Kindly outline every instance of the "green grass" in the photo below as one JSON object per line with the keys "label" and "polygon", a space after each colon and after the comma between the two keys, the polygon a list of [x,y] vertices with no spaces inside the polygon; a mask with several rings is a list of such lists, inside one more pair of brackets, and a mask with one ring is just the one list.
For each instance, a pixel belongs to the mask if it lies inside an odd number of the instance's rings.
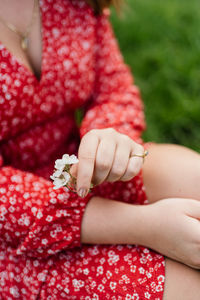
{"label": "green grass", "polygon": [[200,11],[199,0],[128,0],[128,7],[125,11],[124,16],[120,18],[116,16],[115,12],[112,12],[111,20],[123,54],[126,62],[131,67],[136,83],[140,88],[145,105],[145,110],[147,125],[147,130],[143,136],[145,141],[165,142],[183,144],[200,152]]}

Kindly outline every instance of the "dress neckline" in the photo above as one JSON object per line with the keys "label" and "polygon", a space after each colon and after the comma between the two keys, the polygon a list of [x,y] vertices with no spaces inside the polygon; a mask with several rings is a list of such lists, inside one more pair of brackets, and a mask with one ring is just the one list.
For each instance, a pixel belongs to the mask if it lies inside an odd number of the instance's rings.
{"label": "dress neckline", "polygon": [[41,0],[38,1],[39,5],[40,24],[41,38],[41,60],[40,73],[40,77],[38,78],[34,72],[32,69],[32,71],[22,62],[0,41],[0,47],[4,49],[7,53],[15,62],[19,67],[23,68],[24,71],[38,83],[36,84],[40,84],[43,78],[43,63],[44,57],[43,59],[44,49],[44,35],[43,31],[44,29],[43,14],[41,4]]}

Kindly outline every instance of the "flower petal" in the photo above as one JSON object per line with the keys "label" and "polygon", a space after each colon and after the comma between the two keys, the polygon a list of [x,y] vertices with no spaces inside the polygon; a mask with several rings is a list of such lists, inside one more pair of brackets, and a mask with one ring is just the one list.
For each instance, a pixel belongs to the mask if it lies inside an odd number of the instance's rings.
{"label": "flower petal", "polygon": [[64,184],[65,186],[64,180],[59,178],[56,178],[53,183],[56,187],[57,188],[59,188],[63,186]]}
{"label": "flower petal", "polygon": [[62,159],[57,159],[55,162],[55,168],[61,171],[63,171],[64,167],[65,167],[65,164],[64,164]]}
{"label": "flower petal", "polygon": [[61,170],[56,170],[53,174],[54,177],[58,177],[61,176],[62,172]]}
{"label": "flower petal", "polygon": [[79,162],[79,161],[75,155],[71,155],[68,160],[68,164],[75,164]]}
{"label": "flower petal", "polygon": [[69,154],[64,154],[63,153],[62,160],[64,164],[68,164]]}

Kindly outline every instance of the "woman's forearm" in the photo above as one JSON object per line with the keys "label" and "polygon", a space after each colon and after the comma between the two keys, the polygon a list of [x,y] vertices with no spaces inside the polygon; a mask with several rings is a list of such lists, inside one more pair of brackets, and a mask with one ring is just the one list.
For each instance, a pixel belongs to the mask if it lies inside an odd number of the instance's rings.
{"label": "woman's forearm", "polygon": [[98,243],[105,244],[140,244],[143,239],[143,234],[144,236],[146,226],[144,212],[146,211],[145,206],[139,205],[134,205],[121,202],[99,197],[93,197],[89,202],[86,208],[83,219],[82,223],[81,236],[81,242],[94,244]]}
{"label": "woman's forearm", "polygon": [[168,257],[178,261],[196,269],[200,269],[199,251],[200,239],[200,225],[199,221],[200,217],[200,204],[198,200],[179,198],[173,198],[163,199],[153,204],[145,205],[133,205],[98,197],[92,197],[87,206],[83,217],[81,239],[82,243],[121,244],[136,244],[148,247]]}

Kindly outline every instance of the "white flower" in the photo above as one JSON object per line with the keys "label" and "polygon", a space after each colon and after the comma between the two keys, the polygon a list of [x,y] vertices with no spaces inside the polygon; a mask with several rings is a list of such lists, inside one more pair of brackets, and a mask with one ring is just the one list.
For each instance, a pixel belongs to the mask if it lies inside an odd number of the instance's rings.
{"label": "white flower", "polygon": [[55,180],[57,178],[58,178],[62,175],[62,171],[61,170],[57,170],[53,173],[54,174],[49,177],[53,180]]}
{"label": "white flower", "polygon": [[[68,156],[70,155],[68,154],[63,154],[62,159],[57,159],[55,162],[55,167],[54,173],[49,177],[53,180],[54,180],[53,184],[56,186],[52,188],[55,189],[57,189],[63,186],[67,185],[67,184],[72,176],[71,175],[71,174],[65,171],[64,171],[67,166],[78,163],[79,161],[75,155]],[[66,169],[69,170],[68,168]]]}
{"label": "white flower", "polygon": [[71,164],[69,165],[74,164],[75,164],[79,162],[79,161],[75,155],[73,155],[69,156],[68,154],[64,154],[62,157],[62,161],[63,160],[65,164]]}
{"label": "white flower", "polygon": [[58,178],[56,179],[55,179],[53,183],[54,185],[53,189],[57,189],[63,186],[63,180]]}
{"label": "white flower", "polygon": [[55,167],[54,165],[55,169],[56,169],[60,171],[61,172],[62,172],[65,166],[65,164],[62,159],[57,159],[55,162]]}
{"label": "white flower", "polygon": [[57,159],[55,162],[55,169],[56,169],[62,172],[65,167],[65,165],[69,165],[78,163],[79,161],[75,155],[68,156],[70,155],[66,154],[63,154],[62,159]]}
{"label": "white flower", "polygon": [[70,179],[70,176],[67,172],[63,172],[62,174],[62,178],[61,175],[59,178],[55,178],[53,183],[55,186],[54,185],[53,189],[57,189],[61,187],[66,185]]}

